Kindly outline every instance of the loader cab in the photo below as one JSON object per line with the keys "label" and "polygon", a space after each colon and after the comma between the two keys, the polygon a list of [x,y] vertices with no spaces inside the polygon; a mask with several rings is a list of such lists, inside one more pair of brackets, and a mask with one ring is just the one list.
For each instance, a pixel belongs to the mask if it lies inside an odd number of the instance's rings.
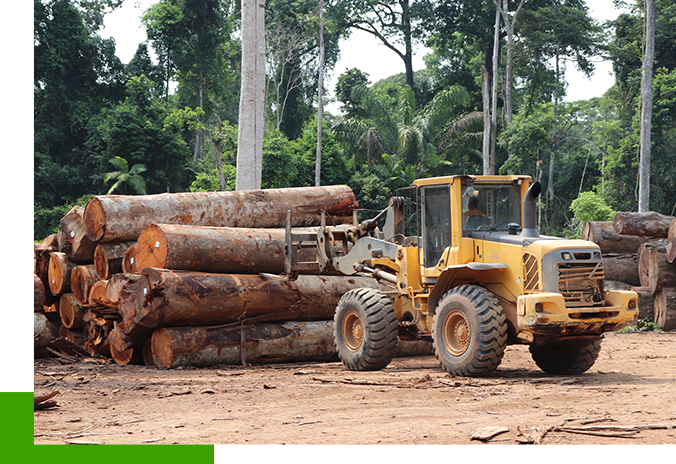
{"label": "loader cab", "polygon": [[479,231],[502,234],[507,233],[509,223],[522,224],[522,199],[530,180],[530,176],[449,176],[416,180],[413,184],[417,187],[419,210],[419,233],[423,250],[420,263],[425,269],[440,268],[455,263],[472,261],[474,256],[471,246],[463,246],[464,240],[470,240],[473,233]]}

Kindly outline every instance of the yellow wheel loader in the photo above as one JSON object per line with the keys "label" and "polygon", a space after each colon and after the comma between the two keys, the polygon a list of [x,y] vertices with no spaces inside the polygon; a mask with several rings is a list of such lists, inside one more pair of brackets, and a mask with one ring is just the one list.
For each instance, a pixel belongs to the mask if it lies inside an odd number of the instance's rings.
{"label": "yellow wheel loader", "polygon": [[[435,355],[446,372],[458,376],[487,376],[498,368],[508,344],[528,344],[533,360],[544,371],[551,374],[579,374],[588,370],[598,358],[602,333],[618,330],[635,322],[637,317],[637,293],[629,291],[605,290],[603,261],[599,247],[592,242],[541,236],[536,229],[536,202],[542,187],[528,176],[450,176],[416,180],[406,193],[414,200],[392,197],[389,206],[372,219],[351,225],[327,226],[324,217],[318,233],[296,233],[287,225],[287,272],[291,277],[306,270],[335,270],[347,275],[368,274],[391,286],[391,290],[357,289],[346,292],[335,311],[335,340],[340,358],[347,368],[353,370],[377,370],[386,367],[393,357],[398,339],[427,339],[432,341]],[[296,251],[309,242],[316,242],[318,262],[295,262]],[[380,229],[377,223],[384,218],[384,227]]]}

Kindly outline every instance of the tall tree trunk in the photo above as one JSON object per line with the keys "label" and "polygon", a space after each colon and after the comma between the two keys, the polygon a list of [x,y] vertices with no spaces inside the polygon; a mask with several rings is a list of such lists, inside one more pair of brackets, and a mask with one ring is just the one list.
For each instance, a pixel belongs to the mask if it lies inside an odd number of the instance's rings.
{"label": "tall tree trunk", "polygon": [[265,32],[264,13],[265,3],[249,0],[242,0],[242,60],[238,144],[236,184],[236,190],[261,189],[262,161],[262,144],[264,128],[265,56]]}
{"label": "tall tree trunk", "polygon": [[[503,6],[501,10],[507,33],[507,55],[505,77],[505,101],[504,108],[506,120],[506,126],[510,125],[513,119],[512,98],[513,72],[513,59],[514,37],[514,30],[517,16],[525,0],[521,0],[511,22],[509,17],[507,0],[503,0]],[[512,157],[513,153],[508,153],[508,157]]]}
{"label": "tall tree trunk", "polygon": [[525,0],[521,0],[511,21],[510,21],[508,9],[508,4],[507,0],[503,0],[503,6],[501,11],[507,32],[507,57],[505,83],[505,99],[506,121],[508,125],[511,124],[513,118],[512,101],[513,67],[514,30],[517,16]]}
{"label": "tall tree trunk", "polygon": [[317,122],[317,142],[316,155],[315,178],[315,186],[320,186],[321,162],[322,133],[323,113],[323,92],[324,70],[325,51],[324,40],[324,18],[323,14],[324,4],[324,0],[319,0],[319,38],[320,58],[319,65],[318,88],[318,99]]}
{"label": "tall tree trunk", "polygon": [[489,96],[490,88],[490,77],[486,68],[482,65],[482,87],[483,107],[484,125],[482,149],[483,165],[483,175],[490,175],[490,136],[491,132],[490,113],[490,94]]}
{"label": "tall tree trunk", "polygon": [[[203,129],[200,127],[197,131],[193,158],[195,162],[196,161],[201,158],[201,152],[203,144]],[[202,110],[204,108],[203,95],[204,80],[203,73],[203,69],[199,69],[199,87],[198,91],[199,97],[199,106]],[[204,119],[201,114],[199,117],[199,122],[204,125]]]}
{"label": "tall tree trunk", "polygon": [[494,38],[492,65],[492,86],[491,119],[491,128],[492,126],[490,145],[490,174],[492,175],[496,173],[496,150],[497,128],[497,105],[498,83],[499,38],[500,18],[501,10],[498,2],[495,2],[496,8],[496,12]]}
{"label": "tall tree trunk", "polygon": [[[548,203],[550,207],[547,211],[551,211],[552,202],[554,197],[554,183],[555,161],[555,155],[557,148],[558,141],[556,132],[554,132],[552,139],[552,148],[550,158],[550,162],[548,180],[548,186],[547,190],[548,196]],[[560,76],[560,60],[558,52],[555,57],[555,76],[556,80],[555,84],[554,101],[554,106],[553,113],[555,119],[558,114],[559,88]]]}
{"label": "tall tree trunk", "polygon": [[412,50],[412,35],[411,30],[410,9],[409,0],[400,0],[399,2],[402,9],[402,21],[404,37],[405,53],[403,58],[405,66],[406,76],[406,83],[412,88],[414,88],[414,76],[412,62],[413,51]]}
{"label": "tall tree trunk", "polygon": [[638,212],[644,212],[649,211],[650,177],[651,135],[651,127],[652,105],[653,98],[652,91],[652,86],[654,51],[655,19],[655,0],[646,0],[645,9],[645,50],[643,62],[641,88],[642,105],[641,109],[639,179]]}
{"label": "tall tree trunk", "polygon": [[222,129],[222,121],[218,115],[219,114],[215,114],[218,122],[218,128],[217,132],[212,139],[214,144],[215,150],[215,155],[218,174],[219,182],[219,186],[221,191],[225,191],[227,189],[227,185],[224,176],[222,165],[222,157],[221,159],[222,149],[221,137]]}

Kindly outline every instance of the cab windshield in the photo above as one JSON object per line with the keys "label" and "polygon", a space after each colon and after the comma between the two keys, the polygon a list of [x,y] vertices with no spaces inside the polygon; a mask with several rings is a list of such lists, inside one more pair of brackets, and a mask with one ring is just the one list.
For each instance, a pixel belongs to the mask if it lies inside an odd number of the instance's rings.
{"label": "cab windshield", "polygon": [[507,230],[507,225],[513,222],[522,225],[520,185],[475,185],[469,186],[463,186],[462,193],[463,223],[463,232],[495,230],[502,231]]}

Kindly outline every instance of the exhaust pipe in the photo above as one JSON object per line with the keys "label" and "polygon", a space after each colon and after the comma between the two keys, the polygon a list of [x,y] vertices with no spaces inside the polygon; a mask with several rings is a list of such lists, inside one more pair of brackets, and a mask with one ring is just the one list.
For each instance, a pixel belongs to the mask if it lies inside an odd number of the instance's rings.
{"label": "exhaust pipe", "polygon": [[536,228],[536,203],[541,191],[541,184],[538,182],[534,182],[529,188],[523,200],[523,208],[524,214],[522,231],[520,235],[524,237],[533,237],[535,238],[540,237],[539,233]]}

